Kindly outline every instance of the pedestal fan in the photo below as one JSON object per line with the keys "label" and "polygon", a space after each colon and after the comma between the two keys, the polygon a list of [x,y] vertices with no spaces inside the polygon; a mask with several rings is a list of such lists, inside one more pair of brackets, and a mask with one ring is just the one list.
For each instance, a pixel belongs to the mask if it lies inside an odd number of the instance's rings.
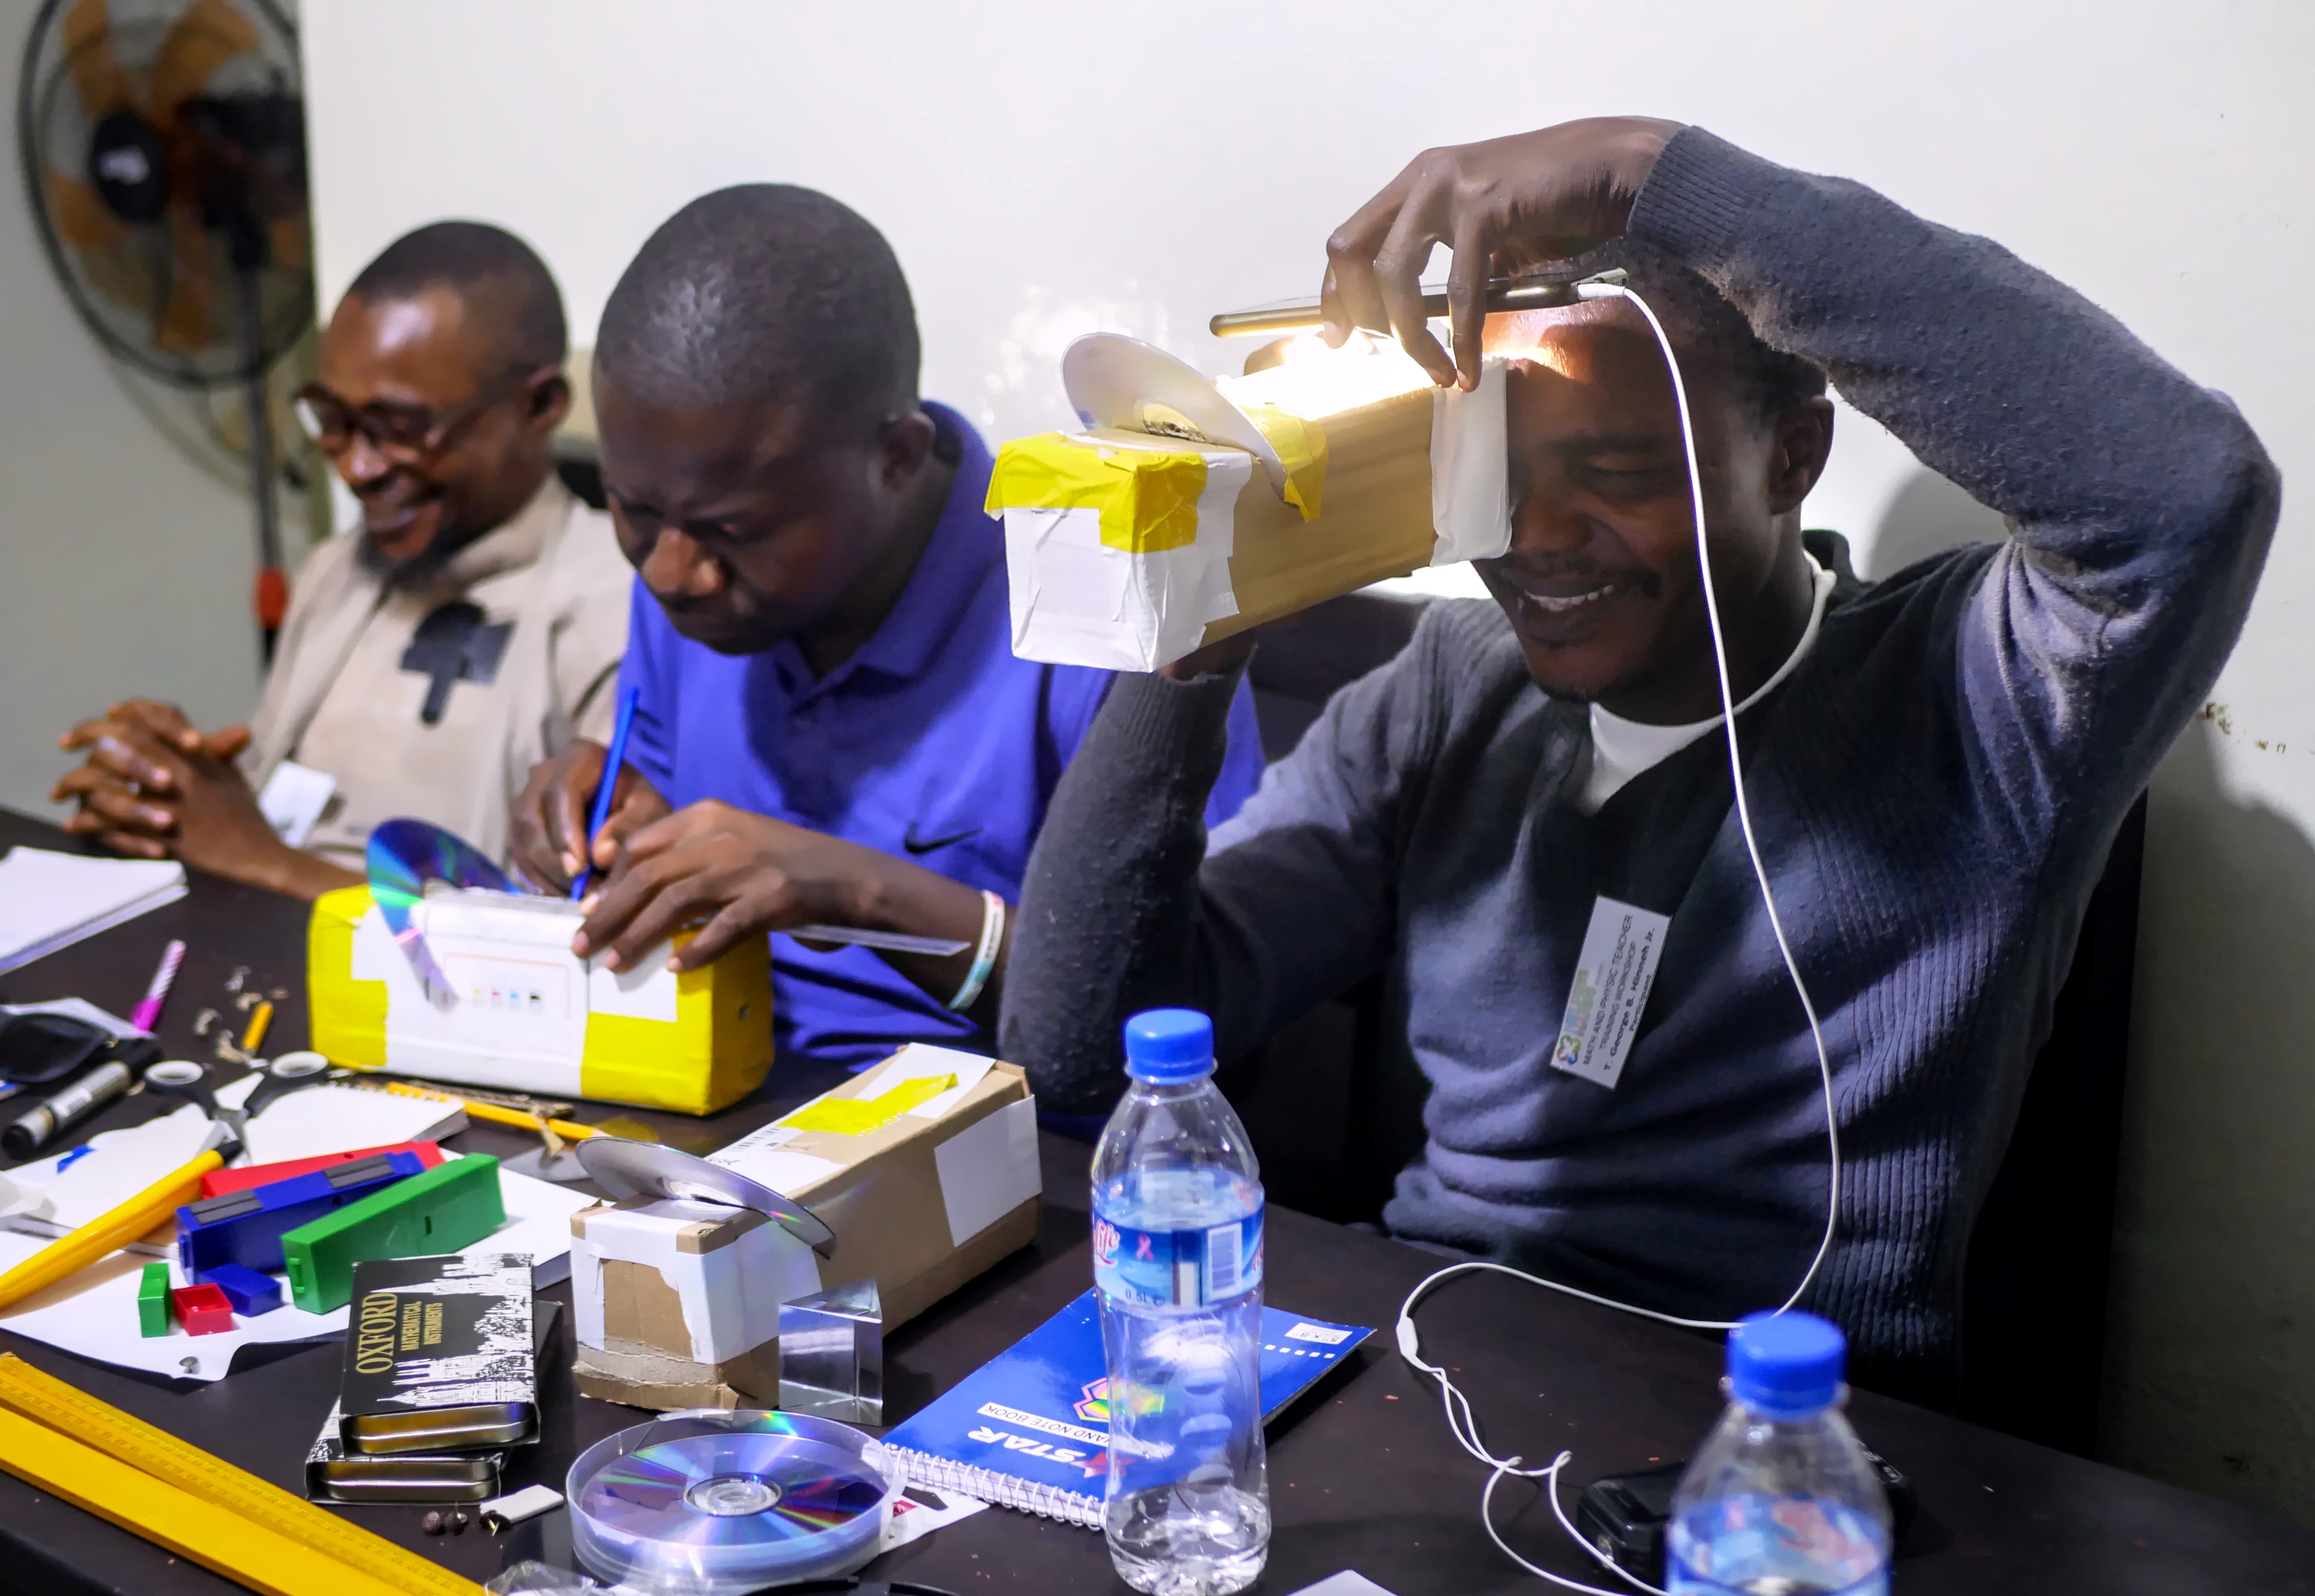
{"label": "pedestal fan", "polygon": [[254,610],[268,660],[288,600],[274,494],[275,453],[266,389],[266,373],[311,324],[313,308],[303,117],[295,31],[272,0],[46,0],[24,49],[17,113],[24,183],[44,246],[80,316],[111,354],[164,383],[198,391],[240,387],[248,404],[249,471],[260,558]]}

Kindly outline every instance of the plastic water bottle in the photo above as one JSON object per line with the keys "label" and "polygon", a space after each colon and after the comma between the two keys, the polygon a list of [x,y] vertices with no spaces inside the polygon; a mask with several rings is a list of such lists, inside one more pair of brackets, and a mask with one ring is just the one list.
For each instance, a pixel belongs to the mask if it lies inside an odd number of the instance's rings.
{"label": "plastic water bottle", "polygon": [[1171,1008],[1137,1015],[1124,1027],[1131,1086],[1104,1130],[1093,1164],[1094,1258],[1108,1372],[1107,1396],[1111,1434],[1104,1529],[1117,1572],[1134,1590],[1168,1596],[1222,1596],[1250,1585],[1264,1570],[1271,1531],[1259,1379],[1264,1194],[1244,1126],[1215,1086],[1212,1026],[1204,1014]]}
{"label": "plastic water bottle", "polygon": [[1883,1485],[1840,1410],[1846,1343],[1839,1327],[1814,1315],[1789,1313],[1748,1317],[1728,1337],[1726,1356],[1728,1409],[1683,1475],[1673,1497],[1667,1547],[1667,1587],[1672,1596],[1887,1596],[1892,1517]]}

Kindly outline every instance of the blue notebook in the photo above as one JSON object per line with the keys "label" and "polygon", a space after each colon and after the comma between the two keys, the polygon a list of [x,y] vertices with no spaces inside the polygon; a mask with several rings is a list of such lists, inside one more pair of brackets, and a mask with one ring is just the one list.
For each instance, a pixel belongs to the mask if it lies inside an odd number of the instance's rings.
{"label": "blue notebook", "polygon": [[[1089,1290],[1050,1320],[887,1435],[884,1444],[899,1453],[911,1483],[959,1493],[1089,1528],[1100,1528],[1107,1468],[1107,1420],[1105,1361],[1094,1292]],[[1265,1307],[1262,1312],[1261,1394],[1265,1419],[1274,1414],[1356,1348],[1372,1330],[1309,1319]]]}

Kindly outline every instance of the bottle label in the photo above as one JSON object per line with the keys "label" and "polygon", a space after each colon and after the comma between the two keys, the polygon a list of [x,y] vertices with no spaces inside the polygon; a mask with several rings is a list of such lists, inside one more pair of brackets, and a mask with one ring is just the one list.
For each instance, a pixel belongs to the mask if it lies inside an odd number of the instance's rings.
{"label": "bottle label", "polygon": [[1888,1596],[1888,1542],[1879,1522],[1848,1503],[1798,1495],[1742,1494],[1698,1503],[1669,1526],[1667,1547],[1667,1596],[1731,1596],[1767,1589],[1833,1596]]}
{"label": "bottle label", "polygon": [[1264,1215],[1261,1210],[1244,1219],[1205,1228],[1166,1231],[1143,1230],[1117,1225],[1096,1210],[1094,1224],[1094,1252],[1096,1289],[1112,1300],[1146,1306],[1194,1308],[1227,1301],[1259,1286],[1262,1281]]}

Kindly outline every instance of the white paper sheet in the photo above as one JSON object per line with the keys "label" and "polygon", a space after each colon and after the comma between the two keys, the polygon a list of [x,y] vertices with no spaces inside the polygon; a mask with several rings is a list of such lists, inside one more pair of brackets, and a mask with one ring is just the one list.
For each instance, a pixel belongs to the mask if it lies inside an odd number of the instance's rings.
{"label": "white paper sheet", "polygon": [[[141,1336],[137,1301],[142,1270],[151,1258],[124,1250],[0,1313],[0,1326],[91,1359],[176,1378],[214,1380],[227,1374],[234,1353],[241,1345],[325,1340],[341,1334],[349,1320],[348,1308],[314,1316],[287,1303],[273,1312],[250,1319],[236,1316],[233,1330],[195,1337],[175,1325],[165,1337]],[[508,1221],[491,1236],[461,1251],[464,1255],[492,1252],[527,1253],[534,1259],[534,1281],[542,1287],[558,1282],[569,1272],[570,1216],[597,1200],[554,1184],[501,1170],[500,1179]],[[0,1271],[23,1262],[48,1244],[42,1237],[0,1230]],[[167,1260],[173,1287],[187,1283],[173,1255]]]}
{"label": "white paper sheet", "polygon": [[[890,1551],[988,1508],[988,1502],[953,1491],[916,1485],[895,1501],[881,1544],[881,1551]],[[944,1504],[938,1509],[930,1504],[936,1500]]]}
{"label": "white paper sheet", "polygon": [[953,1245],[960,1247],[1042,1189],[1036,1137],[1036,1110],[1033,1098],[1014,1102],[948,1139],[934,1150]]}
{"label": "white paper sheet", "polygon": [[833,1160],[787,1148],[785,1144],[803,1134],[794,1128],[776,1125],[767,1125],[708,1156],[708,1161],[731,1169],[785,1196],[796,1197],[844,1167]]}
{"label": "white paper sheet", "polygon": [[677,1245],[683,1228],[696,1222],[720,1222],[738,1211],[712,1202],[664,1199],[638,1208],[612,1208],[589,1216],[585,1238],[575,1243],[571,1255],[577,1339],[581,1345],[602,1349],[606,1341],[602,1263],[619,1261],[654,1270],[679,1298],[694,1362],[712,1365],[741,1355],[778,1335],[780,1305],[822,1290],[818,1256],[778,1223],[758,1224],[732,1241],[707,1253],[685,1253]]}
{"label": "white paper sheet", "polygon": [[[71,1148],[8,1172],[15,1184],[45,1198],[9,1227],[58,1234],[96,1218],[197,1155],[209,1126],[200,1107],[187,1103],[172,1113],[131,1128],[104,1132],[88,1139],[89,1151],[59,1172],[57,1166]],[[246,1127],[244,1163],[270,1163],[417,1139],[438,1139],[465,1127],[465,1111],[442,1102],[324,1084],[280,1096]],[[237,1107],[262,1078],[253,1072],[217,1090],[220,1104]]]}
{"label": "white paper sheet", "polygon": [[1346,1569],[1294,1592],[1291,1596],[1394,1596],[1389,1591],[1354,1571]]}
{"label": "white paper sheet", "polygon": [[[1207,462],[1208,478],[1198,502],[1196,540],[1187,546],[1133,555],[1102,544],[1097,510],[1007,509],[1004,513],[1014,652],[1024,659],[1115,669],[1150,671],[1193,651],[1208,624],[1239,613],[1229,577],[1237,495],[1252,477],[1254,457],[1235,448],[1198,449]],[[1143,444],[1105,437],[1097,440],[1104,448],[1140,448],[1179,453],[1194,446],[1155,436]]]}
{"label": "white paper sheet", "polygon": [[1435,391],[1431,447],[1432,516],[1436,540],[1431,563],[1434,566],[1501,556],[1508,550],[1511,536],[1508,461],[1506,361],[1497,355],[1484,359],[1480,385],[1468,395],[1456,387]]}
{"label": "white paper sheet", "polygon": [[434,1001],[374,907],[355,927],[350,972],[354,980],[385,981],[387,999],[387,1067],[397,1073],[516,1091],[579,1097],[588,1015],[599,1013],[673,1024],[678,1015],[678,976],[666,966],[671,943],[652,949],[624,972],[610,971],[599,956],[581,961],[569,947],[584,917],[573,904],[528,895],[470,890],[429,895],[412,916],[454,991],[448,1004]]}
{"label": "white paper sheet", "polygon": [[108,859],[17,846],[0,860],[0,974],[182,897],[186,890],[183,866],[177,862]]}
{"label": "white paper sheet", "polygon": [[831,1095],[873,1099],[909,1080],[954,1076],[956,1085],[907,1111],[911,1116],[937,1121],[953,1110],[985,1077],[995,1061],[990,1058],[931,1044],[911,1043],[904,1045],[891,1059],[868,1071],[853,1086],[834,1092]]}
{"label": "white paper sheet", "polygon": [[303,848],[336,792],[336,779],[328,774],[285,759],[276,767],[258,798],[260,810],[283,842],[292,848]]}

